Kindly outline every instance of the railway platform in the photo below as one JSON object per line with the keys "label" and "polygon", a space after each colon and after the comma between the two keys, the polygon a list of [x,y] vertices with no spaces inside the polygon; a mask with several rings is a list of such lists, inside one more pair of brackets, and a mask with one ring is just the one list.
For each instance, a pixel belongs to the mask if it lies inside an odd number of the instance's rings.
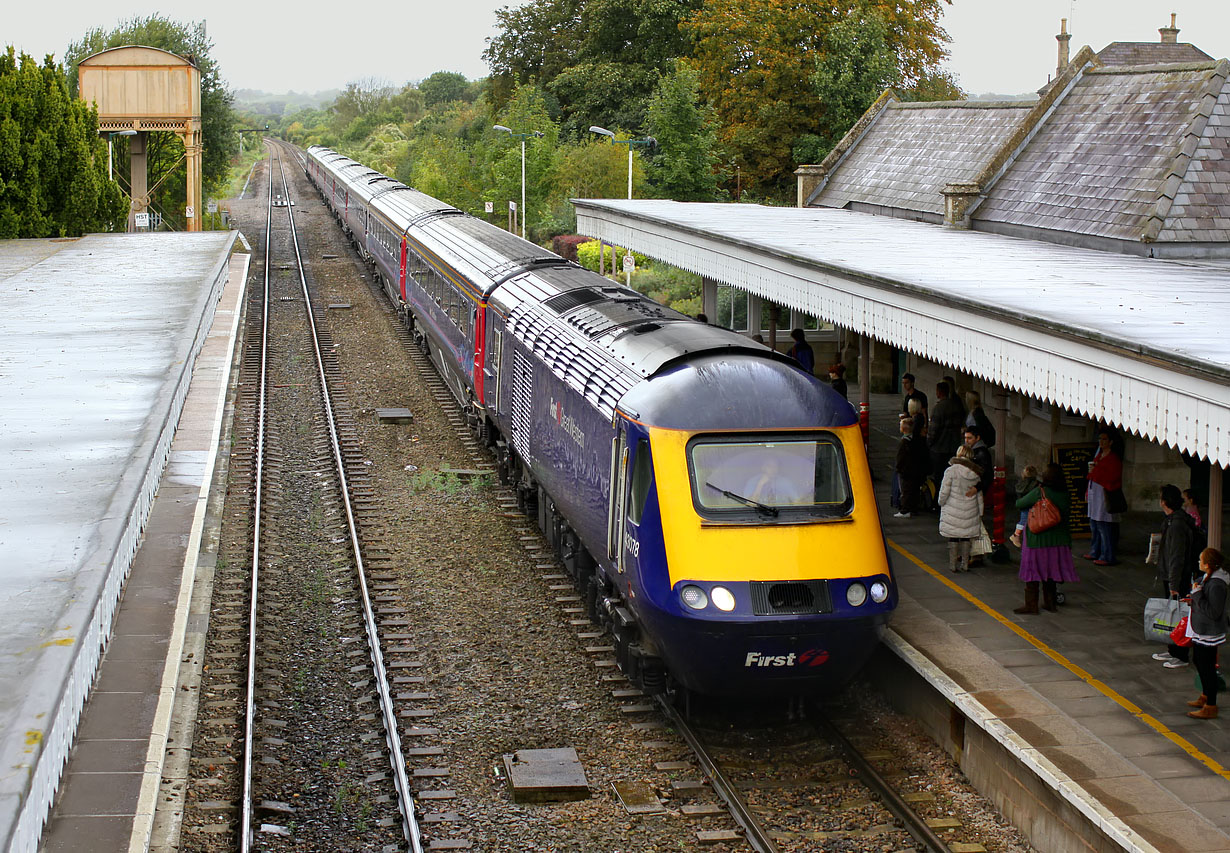
{"label": "railway platform", "polygon": [[[0,574],[0,748],[0,850],[35,851],[53,799],[77,812],[76,847],[61,847],[51,832],[42,837],[48,849],[128,849],[138,797],[124,815],[120,799],[158,777],[166,742],[155,734],[176,690],[165,674],[180,661],[174,638],[186,621],[181,587],[202,504],[201,485],[212,471],[221,393],[229,381],[237,290],[242,289],[248,255],[233,254],[235,233],[91,235],[79,239],[2,241],[0,271],[5,309],[0,315]],[[60,783],[71,752],[73,766],[90,773],[93,803],[69,801]],[[141,801],[152,815],[153,794]]]}
{"label": "railway platform", "polygon": [[[1120,564],[1102,568],[1080,558],[1089,541],[1076,539],[1072,550],[1081,582],[1060,586],[1066,600],[1055,614],[1017,615],[1012,610],[1023,603],[1023,584],[1017,578],[1020,551],[1009,545],[1012,562],[1002,565],[989,561],[967,573],[949,573],[946,542],[938,535],[938,515],[923,512],[907,519],[894,518],[889,502],[901,396],[873,395],[871,402],[871,462],[881,514],[902,597],[883,647],[868,670],[896,706],[917,716],[960,763],[963,770],[1041,850],[1230,851],[1230,711],[1217,721],[1188,718],[1186,702],[1200,693],[1193,667],[1169,670],[1150,656],[1166,647],[1143,639],[1142,613],[1145,600],[1157,590],[1154,567],[1144,563],[1150,533],[1160,530],[1161,510],[1128,513],[1121,525]],[[1009,533],[1018,513],[1008,510]]]}

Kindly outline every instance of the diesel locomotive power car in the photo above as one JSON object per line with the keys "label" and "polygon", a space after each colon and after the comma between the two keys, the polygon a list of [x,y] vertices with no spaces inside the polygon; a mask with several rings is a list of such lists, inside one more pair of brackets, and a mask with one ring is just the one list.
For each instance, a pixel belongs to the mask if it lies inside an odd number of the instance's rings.
{"label": "diesel locomotive power car", "polygon": [[692,320],[518,237],[433,199],[326,148],[308,150],[305,170],[440,371],[474,429],[494,451],[502,479],[512,485],[579,587],[592,615],[611,626],[621,668],[636,685],[653,693],[677,684],[703,694],[791,694],[830,690],[846,682],[870,655],[898,599],[878,515],[861,434],[854,410],[843,398],[788,359],[738,334]]}

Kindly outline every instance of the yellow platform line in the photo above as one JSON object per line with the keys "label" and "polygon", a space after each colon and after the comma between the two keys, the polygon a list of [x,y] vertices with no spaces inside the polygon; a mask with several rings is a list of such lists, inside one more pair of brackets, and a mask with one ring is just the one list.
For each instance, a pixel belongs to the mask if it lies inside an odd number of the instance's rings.
{"label": "yellow platform line", "polygon": [[1130,713],[1222,778],[1230,780],[1230,771],[1186,739],[1173,731],[1155,717],[1146,712],[1133,702],[1120,694],[1016,623],[1000,613],[893,540],[888,539],[890,546],[904,557],[971,604],[1029,643],[1049,658],[1069,671]]}

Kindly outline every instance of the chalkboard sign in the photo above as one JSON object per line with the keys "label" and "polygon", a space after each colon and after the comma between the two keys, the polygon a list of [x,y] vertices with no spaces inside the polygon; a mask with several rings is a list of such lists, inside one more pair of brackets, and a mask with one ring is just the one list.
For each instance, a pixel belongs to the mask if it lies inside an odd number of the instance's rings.
{"label": "chalkboard sign", "polygon": [[1098,450],[1096,444],[1061,444],[1052,446],[1052,460],[1062,468],[1067,485],[1067,493],[1069,501],[1069,524],[1072,536],[1076,538],[1088,538],[1091,534],[1087,512],[1087,504],[1085,498],[1089,465]]}

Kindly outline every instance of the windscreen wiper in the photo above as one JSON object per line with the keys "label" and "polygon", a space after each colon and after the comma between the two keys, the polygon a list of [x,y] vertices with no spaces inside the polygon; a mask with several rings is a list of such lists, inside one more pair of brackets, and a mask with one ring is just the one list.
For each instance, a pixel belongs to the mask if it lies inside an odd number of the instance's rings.
{"label": "windscreen wiper", "polygon": [[711,483],[706,481],[706,486],[719,492],[726,497],[758,510],[771,517],[777,517],[780,511],[775,507],[767,505],[725,489],[718,487]]}

